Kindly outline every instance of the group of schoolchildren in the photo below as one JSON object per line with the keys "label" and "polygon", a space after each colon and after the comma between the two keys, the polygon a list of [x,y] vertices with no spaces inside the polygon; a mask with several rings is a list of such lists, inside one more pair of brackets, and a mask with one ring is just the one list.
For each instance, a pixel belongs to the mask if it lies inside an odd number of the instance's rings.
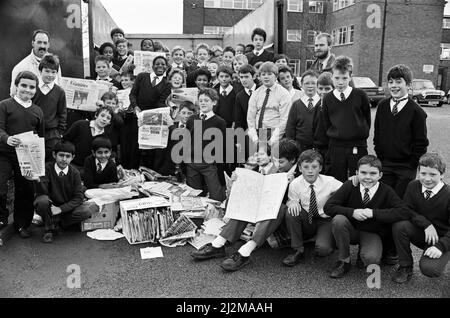
{"label": "group of schoolchildren", "polygon": [[[408,67],[398,64],[389,70],[387,77],[391,97],[379,102],[374,127],[374,143],[376,155],[368,155],[367,144],[371,122],[370,104],[365,92],[351,86],[352,60],[344,56],[336,58],[331,71],[319,74],[307,70],[298,82],[288,64],[287,55],[276,55],[264,49],[266,32],[258,27],[252,34],[253,50],[243,54],[245,46],[221,48],[199,44],[195,51],[195,60],[182,47],[176,46],[168,56],[158,56],[153,61],[152,72],[132,76],[133,62],[122,30],[116,28],[110,33],[114,43],[104,43],[95,61],[96,79],[110,82],[118,89],[130,89],[130,109],[117,111],[117,97],[113,90],[104,94],[94,115],[66,109],[64,90],[54,83],[59,67],[57,56],[47,55],[39,62],[40,80],[31,72],[23,71],[15,78],[16,95],[0,102],[0,229],[8,224],[7,197],[7,182],[13,173],[15,186],[14,225],[22,238],[31,237],[30,227],[34,209],[44,220],[43,242],[52,242],[59,230],[88,218],[96,207],[83,202],[83,190],[87,188],[108,188],[117,186],[117,163],[131,169],[143,165],[165,175],[174,175],[179,167],[172,160],[171,151],[176,143],[169,137],[168,149],[140,150],[137,143],[138,126],[137,117],[140,111],[169,106],[171,90],[185,86],[199,88],[198,106],[186,101],[171,113],[176,122],[169,130],[182,129],[191,136],[191,146],[181,165],[188,185],[217,201],[226,200],[224,173],[235,179],[234,169],[244,163],[217,160],[217,148],[208,155],[204,152],[219,141],[206,133],[211,127],[220,131],[224,140],[227,128],[247,130],[245,141],[228,140],[236,150],[243,149],[245,161],[256,158],[254,169],[262,173],[287,172],[289,185],[276,219],[257,222],[252,238],[220,264],[223,269],[233,272],[250,263],[250,254],[281,226],[289,233],[293,251],[281,261],[285,266],[294,266],[305,261],[304,241],[315,239],[315,255],[325,257],[338,250],[338,260],[331,270],[330,277],[341,278],[351,269],[350,244],[359,244],[356,266],[361,267],[381,263],[389,251],[398,264],[392,280],[402,284],[411,278],[413,265],[410,243],[425,250],[419,263],[422,273],[433,278],[441,275],[450,259],[450,188],[442,180],[446,165],[439,155],[426,152],[428,144],[425,113],[407,94],[413,75]],[[14,148],[21,143],[16,134],[31,131],[46,139],[46,177],[22,176]],[[225,245],[236,241],[247,226],[246,222],[230,219],[214,241],[191,254],[197,260],[225,257]],[[140,45],[142,50],[165,51],[164,46],[145,38]],[[250,143],[256,145],[257,153],[249,154]],[[273,170],[264,170],[270,163]]]}

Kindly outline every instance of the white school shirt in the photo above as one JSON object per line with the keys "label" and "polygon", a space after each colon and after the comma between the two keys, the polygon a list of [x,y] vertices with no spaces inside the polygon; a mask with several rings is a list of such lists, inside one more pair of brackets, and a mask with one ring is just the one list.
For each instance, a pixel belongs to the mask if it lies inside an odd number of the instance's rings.
{"label": "white school shirt", "polygon": [[[379,187],[380,182],[377,182],[374,186],[370,188],[368,193],[369,195],[370,200],[372,200],[373,197],[376,193]],[[360,186],[360,191],[362,200],[364,200],[365,190],[366,189],[361,183]]]}
{"label": "white school shirt", "polygon": [[68,165],[65,169],[61,170],[57,164],[55,162],[54,167],[54,168],[58,176],[59,176],[60,172],[62,171],[64,174],[65,175],[69,174],[68,173],[69,167]]}
{"label": "white school shirt", "polygon": [[[348,98],[351,93],[353,88],[349,86],[344,90],[343,94],[344,92],[345,99],[349,99]],[[333,92],[334,96],[339,100],[341,100],[340,94],[342,93],[336,89],[334,89]]]}
{"label": "white school shirt", "polygon": [[[397,107],[399,113],[403,108],[404,108],[408,101],[408,99],[405,100],[400,102]],[[395,104],[395,102],[393,98],[391,98],[390,101],[390,105],[391,113]],[[408,96],[408,94],[407,94],[398,99],[407,98]]]}
{"label": "white school shirt", "polygon": [[200,112],[199,116],[201,120],[202,117],[200,116],[203,114],[207,115],[206,116],[205,120],[207,120],[214,116],[215,115],[213,111],[209,111],[208,113],[204,113]]}
{"label": "white school shirt", "polygon": [[231,92],[233,90],[233,86],[232,85],[228,85],[226,89],[224,89],[221,85],[220,88],[220,95],[224,94],[223,93],[223,91],[226,91],[227,95],[228,96]]}
{"label": "white school shirt", "polygon": [[31,107],[32,103],[32,101],[30,100],[27,102],[25,102],[20,99],[15,95],[14,98],[15,101],[19,103],[19,104],[25,108],[27,108]]}
{"label": "white school shirt", "polygon": [[[304,104],[307,108],[308,106],[310,97],[305,94],[301,97],[301,100]],[[315,107],[318,102],[320,101],[320,98],[318,94],[315,94],[312,98],[313,107]]]}
{"label": "white school shirt", "polygon": [[44,95],[47,95],[53,88],[55,84],[55,83],[53,80],[51,83],[47,84],[43,83],[39,83],[39,88]]}
{"label": "white school shirt", "polygon": [[422,184],[422,193],[425,199],[425,191],[427,190],[431,190],[432,192],[430,196],[430,198],[437,194],[442,188],[444,185],[444,184],[441,180],[434,188],[430,189],[425,188]]}
{"label": "white school shirt", "polygon": [[[323,208],[325,204],[332,194],[338,190],[342,186],[342,182],[341,182],[333,177],[319,174],[318,178],[313,184],[316,197],[317,206],[319,214],[322,218],[328,218],[329,216],[324,213]],[[288,195],[289,201],[296,201],[300,203],[304,210],[309,211],[311,189],[310,187],[310,183],[306,181],[302,175],[293,180],[289,186]]]}
{"label": "white school shirt", "polygon": [[106,163],[102,163],[97,159],[95,159],[96,169],[97,169],[99,162],[101,166],[101,171],[103,171],[108,163],[108,161],[104,162]]}
{"label": "white school shirt", "polygon": [[[93,137],[100,135],[104,133],[104,129],[98,129],[95,125],[94,120],[91,120],[90,123],[91,132]],[[93,130],[93,134],[92,132]]]}

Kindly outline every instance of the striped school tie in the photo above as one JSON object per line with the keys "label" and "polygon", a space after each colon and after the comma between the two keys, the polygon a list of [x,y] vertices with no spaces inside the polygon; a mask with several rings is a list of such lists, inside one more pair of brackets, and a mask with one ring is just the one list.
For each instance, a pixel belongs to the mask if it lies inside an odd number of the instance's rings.
{"label": "striped school tie", "polygon": [[314,189],[314,185],[311,184],[310,186],[311,190],[310,195],[310,203],[308,213],[308,220],[311,225],[314,217],[319,217],[318,209],[317,204],[316,197]]}
{"label": "striped school tie", "polygon": [[426,190],[425,193],[425,200],[426,200],[430,199],[432,192],[431,190]]}
{"label": "striped school tie", "polygon": [[341,102],[344,102],[346,98],[345,99],[345,94],[341,92],[340,94]]}
{"label": "striped school tie", "polygon": [[363,200],[363,204],[366,205],[369,203],[370,199],[369,193],[369,189],[367,188],[365,188],[364,191],[365,191]]}
{"label": "striped school tie", "polygon": [[310,98],[308,100],[308,111],[312,111],[314,106],[313,105],[313,100],[314,99]]}
{"label": "striped school tie", "polygon": [[398,114],[398,107],[399,103],[403,101],[408,99],[408,97],[404,97],[406,98],[397,99],[393,99],[393,100],[395,103],[392,110],[392,113],[394,116]]}

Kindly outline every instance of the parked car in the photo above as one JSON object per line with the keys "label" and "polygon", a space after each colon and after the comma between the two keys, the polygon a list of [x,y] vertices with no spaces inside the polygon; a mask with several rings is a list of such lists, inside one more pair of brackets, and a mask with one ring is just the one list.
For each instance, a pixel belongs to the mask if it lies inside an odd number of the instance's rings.
{"label": "parked car", "polygon": [[440,107],[442,106],[445,100],[445,92],[441,90],[437,90],[434,86],[431,80],[421,79],[414,79],[412,82],[410,93],[412,99],[420,105],[426,105]]}
{"label": "parked car", "polygon": [[353,86],[357,88],[364,90],[369,98],[370,103],[372,107],[376,107],[381,99],[386,98],[386,96],[384,88],[377,85],[368,77],[362,77],[354,76],[353,78],[352,76],[353,82]]}

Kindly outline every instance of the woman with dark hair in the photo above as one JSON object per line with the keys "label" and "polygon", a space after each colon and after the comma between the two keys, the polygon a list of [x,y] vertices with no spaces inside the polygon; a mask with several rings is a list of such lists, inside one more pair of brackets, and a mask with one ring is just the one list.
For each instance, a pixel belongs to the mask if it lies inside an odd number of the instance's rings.
{"label": "woman with dark hair", "polygon": [[141,42],[140,47],[142,52],[143,51],[149,51],[154,52],[154,43],[152,39],[148,38],[144,38]]}
{"label": "woman with dark hair", "polygon": [[117,70],[113,68],[113,59],[116,54],[116,48],[114,44],[110,42],[105,42],[100,46],[99,51],[99,55],[103,55],[109,58],[110,62],[109,61],[111,71],[109,76],[114,79],[116,79],[117,74],[118,76],[118,72]]}

